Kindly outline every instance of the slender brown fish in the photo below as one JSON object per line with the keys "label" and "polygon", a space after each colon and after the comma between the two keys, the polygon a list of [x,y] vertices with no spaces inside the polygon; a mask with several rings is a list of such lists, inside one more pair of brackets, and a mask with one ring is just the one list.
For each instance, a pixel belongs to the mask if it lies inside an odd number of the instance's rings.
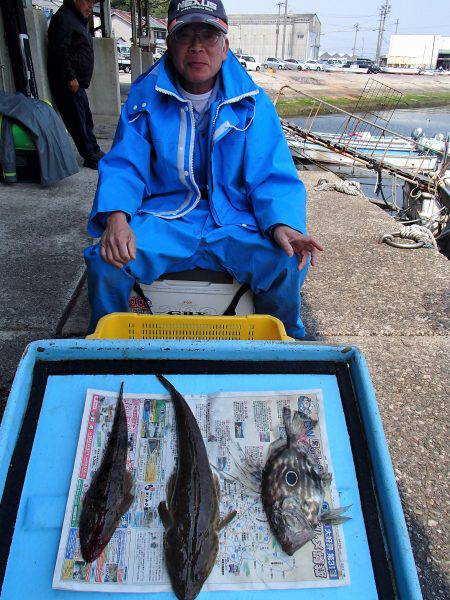
{"label": "slender brown fish", "polygon": [[126,469],[126,464],[128,440],[128,433],[125,409],[123,402],[123,382],[122,382],[116,407],[115,415],[112,427],[99,469],[96,472],[84,497],[79,524],[79,534],[82,557],[87,562],[92,562],[98,558],[110,540],[120,522],[121,518],[128,510],[134,500],[133,480],[132,476]]}
{"label": "slender brown fish", "polygon": [[166,564],[174,592],[180,600],[193,600],[199,593],[215,562],[218,551],[218,532],[235,517],[235,510],[223,519],[220,518],[219,508],[220,486],[218,479],[212,473],[199,427],[195,418],[182,395],[161,375],[156,376],[170,393],[174,406],[176,420],[178,443],[178,464],[176,472],[172,474],[168,483],[167,502],[161,502],[158,508],[159,514],[165,528],[164,547]]}

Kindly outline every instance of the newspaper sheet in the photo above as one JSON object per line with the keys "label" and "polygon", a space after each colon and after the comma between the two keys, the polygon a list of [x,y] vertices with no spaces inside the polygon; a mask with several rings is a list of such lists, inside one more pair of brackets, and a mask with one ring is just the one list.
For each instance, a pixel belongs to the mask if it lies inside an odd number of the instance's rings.
{"label": "newspaper sheet", "polygon": [[[232,478],[239,478],[239,467],[231,448],[241,447],[243,453],[264,465],[270,443],[284,434],[282,416],[283,406],[301,410],[318,423],[308,429],[308,441],[319,462],[329,473],[333,471],[327,437],[322,394],[320,389],[291,391],[243,392],[223,392],[207,396],[190,396],[186,398],[199,424],[211,463],[218,472],[225,472],[233,477],[220,477],[222,516],[237,509],[237,516],[220,534],[220,548],[214,568],[204,586],[203,590],[283,589],[343,586],[350,583],[342,526],[319,525],[314,539],[290,557],[283,552],[270,530],[259,496]],[[171,589],[164,562],[163,541],[164,530],[157,511],[158,503],[166,497],[166,484],[175,464],[177,449],[175,422],[172,404],[166,395],[124,394],[129,436],[128,468],[135,478],[135,500],[100,557],[90,565],[81,558],[78,530],[82,499],[99,464],[114,416],[117,394],[88,389],[53,581],[54,588],[84,591],[119,592],[157,592]],[[324,510],[339,506],[334,477],[326,492]]]}

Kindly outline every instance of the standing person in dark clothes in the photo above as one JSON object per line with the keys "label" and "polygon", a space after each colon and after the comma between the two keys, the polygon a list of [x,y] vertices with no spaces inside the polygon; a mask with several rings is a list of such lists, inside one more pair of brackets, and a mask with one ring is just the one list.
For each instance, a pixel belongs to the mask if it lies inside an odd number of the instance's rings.
{"label": "standing person in dark clothes", "polygon": [[89,18],[93,10],[94,0],[64,0],[63,4],[51,19],[48,32],[48,75],[53,98],[64,122],[77,147],[79,153],[84,159],[84,166],[93,169],[98,169],[98,162],[104,154],[98,145],[93,129],[93,121],[86,90],[90,86],[94,65],[94,56],[92,38],[87,27]]}

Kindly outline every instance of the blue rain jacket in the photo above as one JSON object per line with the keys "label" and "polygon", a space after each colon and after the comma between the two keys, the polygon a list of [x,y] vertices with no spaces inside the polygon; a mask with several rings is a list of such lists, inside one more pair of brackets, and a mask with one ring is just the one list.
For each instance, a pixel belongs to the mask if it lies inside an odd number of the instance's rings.
{"label": "blue rain jacket", "polygon": [[[306,234],[305,188],[298,176],[274,106],[265,92],[255,84],[230,51],[221,71],[221,89],[212,107],[207,141],[211,152],[208,176],[208,197],[211,213],[217,225],[238,225],[267,234],[276,223],[283,223]],[[90,235],[99,236],[103,231],[104,213],[122,210],[131,218],[136,214],[149,213],[167,219],[176,219],[192,211],[200,201],[200,191],[194,177],[193,160],[196,129],[192,105],[179,94],[174,83],[175,73],[170,59],[166,56],[135,81],[122,111],[112,148],[99,164],[99,181],[88,228]]]}

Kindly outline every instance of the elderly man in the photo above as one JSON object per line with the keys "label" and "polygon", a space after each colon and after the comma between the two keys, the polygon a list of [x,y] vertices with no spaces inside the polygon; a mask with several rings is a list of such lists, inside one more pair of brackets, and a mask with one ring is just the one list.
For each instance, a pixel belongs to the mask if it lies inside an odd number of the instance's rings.
{"label": "elderly man", "polygon": [[265,92],[255,84],[229,50],[226,13],[220,0],[171,0],[168,13],[168,53],[135,82],[123,110],[112,149],[100,163],[98,187],[89,224],[89,232],[95,236],[101,235],[101,243],[86,250],[92,330],[100,317],[111,312],[127,310],[130,292],[135,281],[149,284],[166,272],[179,272],[195,267],[228,272],[240,282],[249,284],[254,293],[257,312],[276,316],[283,321],[289,334],[297,338],[303,337],[305,332],[300,317],[300,289],[306,275],[308,263],[315,264],[321,245],[306,233],[305,212],[305,189],[297,174],[275,110]]}
{"label": "elderly man", "polygon": [[88,98],[85,90],[89,87],[93,72],[94,64],[93,45],[91,35],[87,28],[88,22],[93,10],[94,0],[64,0],[63,4],[51,19],[48,32],[48,71],[49,81],[53,98],[64,122],[75,143],[78,151],[84,160],[84,166],[96,170],[98,166],[98,161],[104,154],[99,147],[93,130],[94,126]]}

